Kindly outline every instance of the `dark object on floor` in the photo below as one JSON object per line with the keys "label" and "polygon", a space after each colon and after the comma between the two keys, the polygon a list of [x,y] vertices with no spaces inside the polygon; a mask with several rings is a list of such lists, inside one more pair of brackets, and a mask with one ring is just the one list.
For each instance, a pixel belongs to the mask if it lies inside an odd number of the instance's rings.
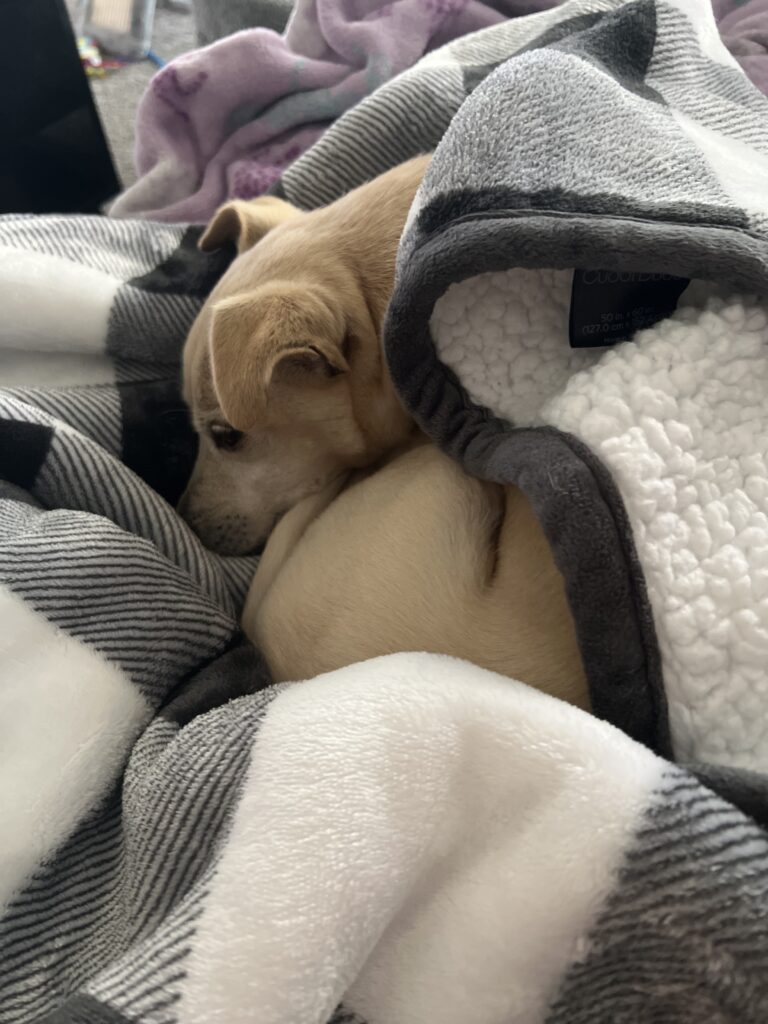
{"label": "dark object on floor", "polygon": [[257,27],[268,28],[280,33],[284,32],[293,4],[292,0],[230,0],[226,3],[216,0],[193,0],[193,4],[196,22],[198,45],[207,45],[234,32],[249,28]]}
{"label": "dark object on floor", "polygon": [[158,67],[153,57],[166,61],[194,48],[196,44],[193,17],[164,7],[156,10],[154,22],[151,56],[146,60],[128,64],[117,73],[89,80],[98,112],[101,119],[122,187],[127,187],[135,181],[135,172],[133,164],[134,127],[138,105]]}
{"label": "dark object on floor", "polygon": [[4,98],[0,110],[0,213],[97,212],[102,203],[118,192],[119,185],[72,32],[63,0],[0,0],[0,94]]}

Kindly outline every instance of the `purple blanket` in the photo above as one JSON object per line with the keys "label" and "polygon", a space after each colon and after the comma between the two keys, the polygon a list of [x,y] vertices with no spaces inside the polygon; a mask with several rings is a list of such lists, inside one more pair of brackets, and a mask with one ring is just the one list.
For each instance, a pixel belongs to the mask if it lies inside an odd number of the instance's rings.
{"label": "purple blanket", "polygon": [[735,0],[713,0],[713,8],[722,39],[731,53],[738,61],[748,76],[761,92],[768,95],[768,0],[750,0],[746,3]]}
{"label": "purple blanket", "polygon": [[[140,179],[113,204],[112,216],[149,218],[172,222],[205,222],[221,202],[231,197],[250,198],[266,192],[283,170],[315,142],[332,121],[386,81],[415,63],[426,53],[462,35],[513,17],[557,6],[549,0],[299,0],[284,37],[264,28],[244,31],[178,58],[155,76],[139,108],[136,129],[136,164]],[[758,88],[768,95],[768,0],[714,0],[714,9],[725,44]]]}
{"label": "purple blanket", "polygon": [[176,59],[156,75],[140,105],[137,118],[135,160],[140,179],[117,200],[110,213],[115,216],[140,216],[166,221],[205,222],[220,203],[230,197],[250,198],[264,193],[290,163],[306,150],[339,115],[430,51],[459,36],[499,22],[506,18],[556,6],[552,0],[299,0],[283,37],[267,29],[249,29]]}

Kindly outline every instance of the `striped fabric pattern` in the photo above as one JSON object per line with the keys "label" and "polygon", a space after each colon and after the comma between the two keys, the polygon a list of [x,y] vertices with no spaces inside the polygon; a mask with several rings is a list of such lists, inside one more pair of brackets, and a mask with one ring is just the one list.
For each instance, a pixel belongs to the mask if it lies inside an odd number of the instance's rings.
{"label": "striped fabric pattern", "polygon": [[45,390],[32,388],[4,389],[4,394],[9,410],[13,400],[35,407],[54,419],[73,428],[77,433],[91,439],[112,454],[119,455],[121,448],[121,410],[119,392],[113,387],[96,385],[89,388],[66,388]]}
{"label": "striped fabric pattern", "polygon": [[[165,704],[183,679],[191,684],[208,666],[226,662],[238,639],[237,614],[255,565],[251,558],[221,558],[206,551],[175,513],[172,475],[165,495],[152,488],[124,461],[135,437],[156,437],[161,457],[171,423],[191,465],[195,445],[179,395],[179,357],[183,340],[207,290],[226,264],[221,257],[210,262],[194,249],[196,233],[184,229],[83,218],[6,217],[0,223],[0,244],[7,250],[59,259],[110,278],[113,303],[97,316],[104,327],[100,350],[112,365],[111,382],[91,384],[85,370],[90,355],[79,356],[85,380],[72,379],[60,388],[35,386],[34,373],[23,386],[0,390],[0,476],[19,489],[0,501],[0,584],[51,625],[50,643],[64,633],[119,669],[144,698],[149,713]],[[28,864],[29,879],[0,919],[0,1018],[23,1022],[64,1013],[69,997],[85,999],[84,1017],[96,1012],[85,990],[102,968],[111,967],[96,987],[111,1005],[131,1019],[139,1007],[149,1021],[172,1002],[173,985],[214,850],[228,816],[251,737],[263,708],[259,704],[207,731],[186,734],[186,755],[174,754],[179,726],[163,716],[129,726],[139,734],[125,772],[44,865]],[[267,681],[245,662],[233,671],[229,693],[246,692]],[[8,324],[0,345],[7,360],[14,360],[17,343]],[[61,344],[42,337],[40,364]],[[83,302],[88,303],[88,278],[83,278]],[[173,272],[179,262],[189,269],[184,276]],[[34,329],[35,304],[27,312]],[[114,740],[105,734],[104,749]]]}
{"label": "striped fabric pattern", "polygon": [[[621,872],[620,883],[590,936],[588,956],[569,971],[548,1018],[548,1024],[612,1024],[617,1021],[758,1021],[768,1016],[768,987],[765,983],[768,929],[765,907],[768,900],[768,840],[763,830],[681,770],[670,768],[656,792]],[[739,913],[735,915],[727,894],[739,893]]]}
{"label": "striped fabric pattern", "polygon": [[513,54],[548,43],[572,31],[571,20],[612,8],[612,0],[570,0],[561,7],[521,18],[516,18],[458,39],[433,52],[364,99],[334,122],[317,143],[290,167],[270,191],[302,208],[309,209],[327,204],[393,166],[436,147],[460,107],[478,84]]}
{"label": "striped fabric pattern", "polygon": [[237,792],[253,735],[270,702],[272,690],[260,698],[233,703],[181,730],[179,723],[161,713],[136,742],[120,788],[78,828],[49,864],[37,872],[0,922],[0,945],[4,951],[0,990],[4,1021],[34,1021],[57,1008],[65,1015],[70,994],[82,991],[131,1019],[154,1021],[176,1001],[196,917]]}
{"label": "striped fabric pattern", "polygon": [[[636,702],[627,677],[654,664],[653,622],[633,620],[601,667],[614,699],[596,710],[626,731],[470,665],[434,655],[403,652],[298,684],[273,687],[265,662],[239,633],[238,617],[256,560],[220,557],[205,549],[174,511],[195,457],[195,442],[179,391],[179,355],[191,321],[234,253],[199,254],[196,228],[84,218],[0,218],[0,435],[0,623],[0,716],[0,1024],[192,1024],[259,1019],[260,1024],[405,1024],[640,1022],[763,1024],[768,1008],[768,850],[764,835],[740,808],[768,807],[768,787],[753,778],[748,797],[712,776],[720,797],[647,749],[665,731],[663,693],[644,689]],[[731,103],[747,111],[730,134],[745,145],[764,130],[731,65],[716,62],[670,1],[571,0],[560,8],[498,25],[436,52],[346,114],[282,179],[280,193],[306,209],[327,201],[404,158],[448,140],[468,109],[467,137],[478,138],[485,89],[526,49],[560,67],[594,27],[616,10],[653,26],[650,71],[658,88],[687,89],[674,64],[680,47],[697,48],[696,87],[718,93],[704,111],[714,129],[728,118]],[[611,590],[614,617],[645,607],[639,587]],[[458,159],[442,181],[458,193],[475,179]],[[408,238],[440,220],[421,198]],[[595,462],[588,473],[594,491],[613,496],[611,477]],[[482,140],[522,148],[523,138],[499,131]],[[406,399],[420,377],[397,378]],[[623,77],[639,89],[635,65]]]}

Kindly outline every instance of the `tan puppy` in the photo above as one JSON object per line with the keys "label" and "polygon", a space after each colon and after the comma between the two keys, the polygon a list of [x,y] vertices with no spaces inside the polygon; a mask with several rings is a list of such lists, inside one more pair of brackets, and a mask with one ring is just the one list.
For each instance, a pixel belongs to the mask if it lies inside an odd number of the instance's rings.
{"label": "tan puppy", "polygon": [[537,520],[521,491],[475,481],[419,434],[397,400],[382,357],[379,332],[393,285],[396,248],[409,208],[428,161],[420,157],[384,175],[324,209],[304,214],[277,200],[230,204],[217,214],[201,242],[205,249],[235,237],[241,253],[207,302],[190,335],[184,358],[185,392],[201,437],[200,456],[180,509],[207,542],[220,550],[241,552],[254,549],[282,515],[267,544],[245,607],[243,628],[265,655],[276,680],[304,678],[383,653],[421,649],[463,657],[586,707],[587,689],[563,582]]}
{"label": "tan puppy", "polygon": [[403,164],[324,209],[305,214],[277,199],[230,203],[219,211],[199,243],[204,250],[214,249],[230,239],[236,240],[240,254],[209,297],[191,330],[184,352],[184,393],[200,438],[199,457],[179,510],[208,545],[226,553],[248,553],[263,543],[280,514],[348,469],[369,466],[406,438],[415,428],[395,396],[378,340],[393,285],[397,245],[408,211],[429,160],[423,156]]}

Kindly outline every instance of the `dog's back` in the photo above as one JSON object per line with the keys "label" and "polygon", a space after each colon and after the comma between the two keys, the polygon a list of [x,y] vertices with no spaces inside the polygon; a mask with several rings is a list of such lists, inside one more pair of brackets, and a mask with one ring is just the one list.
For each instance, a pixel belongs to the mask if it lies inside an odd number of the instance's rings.
{"label": "dog's back", "polygon": [[[429,443],[421,443],[341,493],[322,513],[284,547],[286,557],[267,588],[246,609],[244,628],[264,652],[277,679],[301,679],[375,656],[405,650],[427,651],[457,656],[525,682],[578,705],[588,706],[586,683],[562,579],[534,513],[520,491],[476,481]],[[279,525],[269,543],[281,545]]]}

